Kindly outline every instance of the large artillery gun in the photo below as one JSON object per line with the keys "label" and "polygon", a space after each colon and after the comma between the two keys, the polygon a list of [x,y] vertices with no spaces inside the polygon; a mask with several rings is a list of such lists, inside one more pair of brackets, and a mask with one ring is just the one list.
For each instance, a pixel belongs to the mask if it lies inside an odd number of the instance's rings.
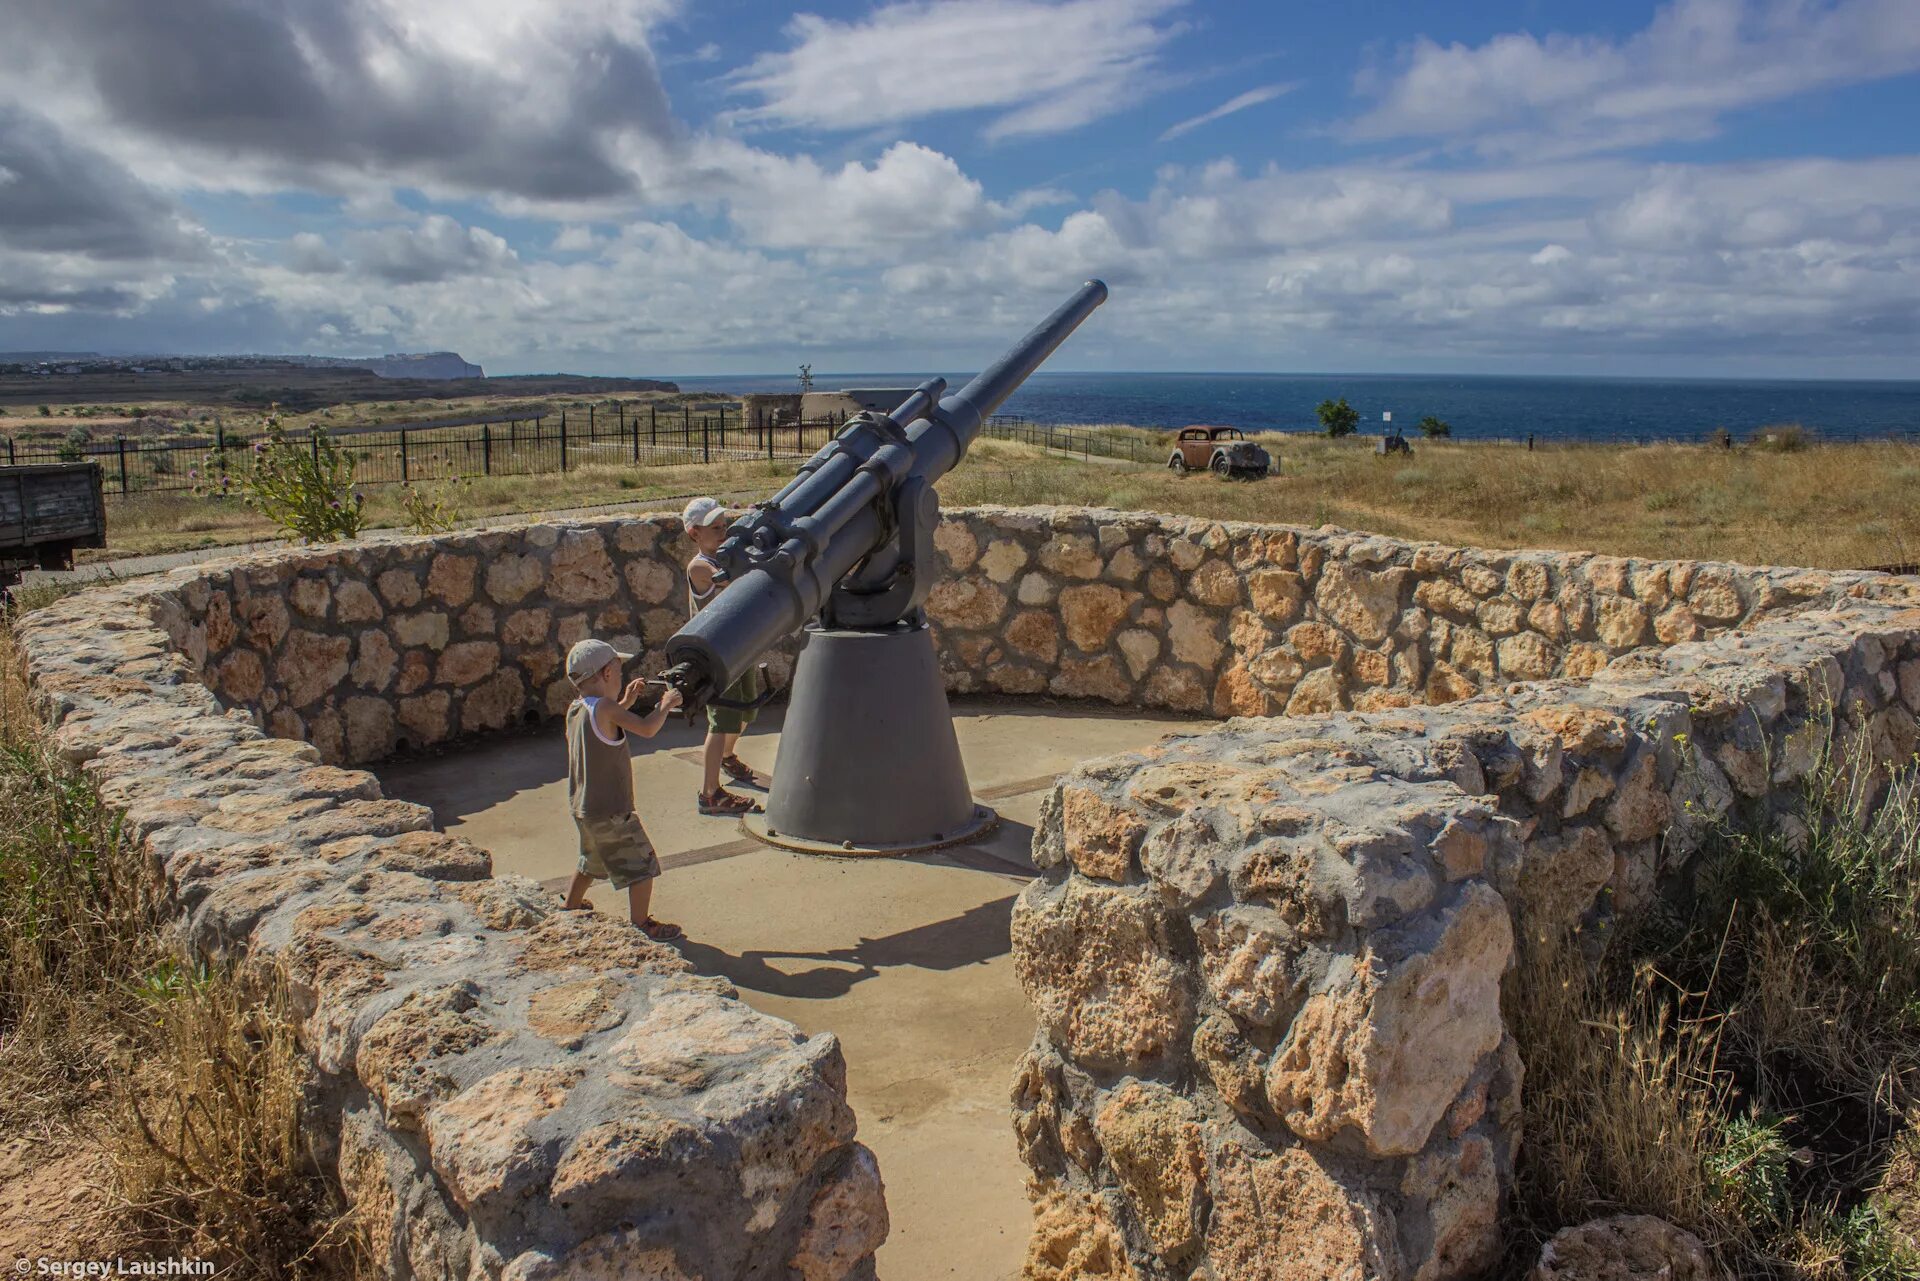
{"label": "large artillery gun", "polygon": [[1105,284],[1091,280],[995,363],[954,393],[938,378],[926,381],[889,414],[858,414],[779,491],[737,520],[715,555],[728,588],[667,641],[665,681],[680,690],[689,709],[711,703],[777,645],[804,629],[766,813],[746,820],[755,836],[789,848],[838,853],[894,853],[968,840],[997,821],[970,793],[923,608],[937,568],[932,535],[940,517],[934,486],[959,463],[989,417],[1108,296]]}

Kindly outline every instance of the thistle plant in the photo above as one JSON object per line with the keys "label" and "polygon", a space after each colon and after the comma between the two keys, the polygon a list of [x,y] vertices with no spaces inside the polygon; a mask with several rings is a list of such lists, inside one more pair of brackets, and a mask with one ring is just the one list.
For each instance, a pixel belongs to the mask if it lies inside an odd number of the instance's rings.
{"label": "thistle plant", "polygon": [[461,497],[467,482],[454,477],[432,493],[411,484],[404,486],[402,500],[404,523],[409,532],[421,535],[451,531],[462,515]]}
{"label": "thistle plant", "polygon": [[253,443],[251,466],[240,481],[241,496],[248,506],[288,533],[310,544],[355,538],[363,526],[362,499],[353,487],[354,456],[336,445],[330,435],[313,430],[304,442],[288,436],[276,412],[268,416],[265,435]]}

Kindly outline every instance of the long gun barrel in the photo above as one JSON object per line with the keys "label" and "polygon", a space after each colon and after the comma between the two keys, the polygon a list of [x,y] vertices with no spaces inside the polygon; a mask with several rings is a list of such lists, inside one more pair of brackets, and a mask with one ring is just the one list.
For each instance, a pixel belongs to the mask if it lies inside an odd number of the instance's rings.
{"label": "long gun barrel", "polygon": [[729,587],[667,641],[667,679],[681,690],[690,709],[712,701],[776,645],[822,612],[842,626],[884,627],[917,612],[930,586],[928,543],[938,513],[932,486],[958,464],[988,418],[1108,296],[1106,285],[1091,280],[996,362],[955,393],[945,394],[944,380],[930,379],[889,415],[862,414],[851,420],[784,488],[736,521],[716,555]]}

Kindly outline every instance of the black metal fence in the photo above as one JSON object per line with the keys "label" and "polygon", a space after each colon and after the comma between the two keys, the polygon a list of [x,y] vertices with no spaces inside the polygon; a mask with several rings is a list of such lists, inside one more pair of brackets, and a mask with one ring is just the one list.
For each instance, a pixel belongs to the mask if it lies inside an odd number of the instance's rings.
{"label": "black metal fence", "polygon": [[[754,427],[746,422],[737,406],[705,408],[618,404],[492,422],[344,429],[325,434],[353,460],[354,483],[364,485],[425,483],[448,479],[561,473],[598,466],[667,466],[810,456],[840,429],[842,418]],[[101,465],[106,496],[117,499],[172,492],[204,492],[218,488],[220,476],[243,474],[265,435],[217,431],[211,436],[179,436],[163,439],[120,438],[85,443],[5,444],[5,462],[14,464],[91,460]],[[318,450],[321,431],[288,432],[288,438]]]}

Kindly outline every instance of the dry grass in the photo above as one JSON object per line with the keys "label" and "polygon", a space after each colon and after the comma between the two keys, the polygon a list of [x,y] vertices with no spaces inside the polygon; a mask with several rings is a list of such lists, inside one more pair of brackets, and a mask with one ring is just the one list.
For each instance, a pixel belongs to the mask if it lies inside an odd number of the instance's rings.
{"label": "dry grass", "polygon": [[1803,807],[1806,837],[1789,842],[1777,830],[1725,830],[1705,849],[1695,897],[1610,943],[1597,967],[1582,962],[1578,940],[1528,939],[1502,997],[1527,1066],[1515,1265],[1523,1268],[1540,1239],[1559,1226],[1622,1211],[1658,1214],[1699,1234],[1738,1276],[1886,1281],[1920,1274],[1920,1046],[1920,772],[1913,765],[1891,777],[1853,769],[1836,755],[1823,768]]}
{"label": "dry grass", "polygon": [[[1257,482],[1231,482],[1206,474],[1178,478],[1157,463],[1062,458],[1023,444],[987,439],[977,442],[963,466],[939,484],[943,503],[1076,504],[1313,526],[1331,524],[1401,537],[1485,546],[1581,549],[1629,555],[1849,568],[1920,561],[1920,446],[1893,444],[1812,445],[1796,452],[1685,446],[1566,446],[1529,451],[1518,446],[1418,442],[1413,460],[1376,458],[1367,441],[1284,436],[1265,440],[1280,462],[1280,474]],[[745,499],[769,492],[793,472],[794,460],[695,465],[578,467],[564,474],[476,479],[461,494],[467,517],[481,517],[627,502],[676,506],[676,497],[705,491]],[[237,502],[157,495],[109,506],[109,547],[98,558],[218,546],[272,537],[274,531]],[[372,526],[400,526],[404,494],[398,485],[365,487]],[[1117,440],[1140,440],[1143,458],[1159,457],[1165,437],[1134,428],[1102,427]]]}
{"label": "dry grass", "polygon": [[973,463],[940,486],[945,502],[1056,501],[1237,519],[1316,525],[1328,523],[1400,537],[1487,546],[1597,550],[1624,555],[1848,567],[1920,561],[1920,446],[1888,443],[1812,445],[1797,452],[1682,446],[1566,446],[1528,451],[1522,446],[1417,441],[1413,459],[1375,457],[1366,440],[1284,436],[1262,438],[1281,464],[1279,475],[1257,482],[1231,482],[1207,474],[1178,478],[1161,468],[1048,459],[1031,475],[1006,477]]}
{"label": "dry grass", "polygon": [[[701,493],[732,496],[741,501],[769,494],[791,476],[797,461],[760,461],[654,467],[596,466],[575,468],[566,473],[475,478],[458,486],[456,499],[461,519],[479,519],[513,514],[632,503],[637,509],[670,508],[677,511],[687,497]],[[281,532],[236,499],[216,500],[183,493],[154,495],[108,505],[109,547],[82,555],[83,561],[232,545],[276,538]],[[406,528],[406,490],[397,485],[364,486],[368,528]],[[452,487],[427,482],[418,487],[426,494],[455,493]]]}
{"label": "dry grass", "polygon": [[212,1260],[232,1279],[345,1278],[366,1274],[360,1235],[304,1144],[300,1112],[307,1070],[275,994],[255,991],[227,971],[187,972],[163,944],[153,876],[89,783],[55,755],[29,706],[10,629],[0,624],[0,921],[0,1140],[23,1140],[44,1154],[104,1150],[112,1187],[98,1189],[97,1206],[128,1258],[184,1255]]}

